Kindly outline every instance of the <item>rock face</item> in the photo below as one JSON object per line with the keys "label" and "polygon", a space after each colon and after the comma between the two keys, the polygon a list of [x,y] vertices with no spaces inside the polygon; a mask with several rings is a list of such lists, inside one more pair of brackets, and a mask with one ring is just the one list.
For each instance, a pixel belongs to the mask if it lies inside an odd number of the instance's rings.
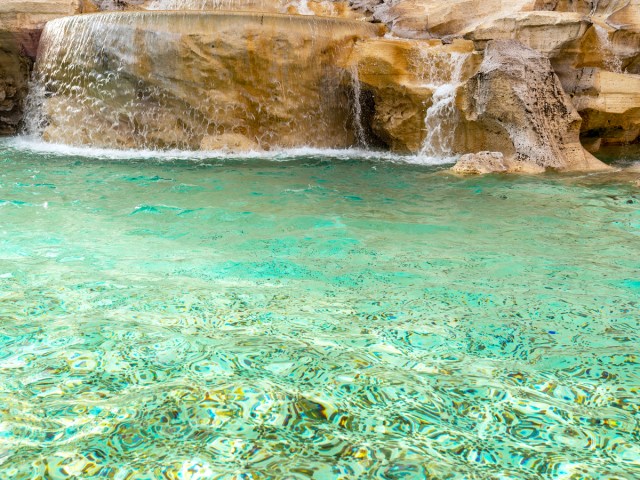
{"label": "rock face", "polygon": [[565,94],[546,57],[538,52],[512,40],[508,41],[491,41],[486,48],[484,59],[477,74],[468,81],[464,95],[462,123],[464,150],[473,152],[486,150],[502,152],[507,160],[527,171],[531,168],[550,168],[560,170],[590,170],[604,168],[604,164],[583,149],[579,140],[581,118]]}
{"label": "rock face", "polygon": [[581,69],[581,74],[572,92],[574,104],[583,117],[582,132],[585,139],[596,139],[605,144],[622,144],[634,142],[640,135],[640,75],[635,75],[615,73],[592,68]]}
{"label": "rock face", "polygon": [[46,140],[67,144],[127,148],[175,148],[188,149],[211,148],[232,142],[228,147],[270,149],[302,146],[329,147],[346,147],[354,144],[352,85],[347,63],[356,42],[382,33],[380,27],[369,23],[299,16],[293,17],[271,14],[242,14],[203,12],[130,12],[71,17],[50,22],[44,32],[37,73],[42,87],[39,108],[30,113],[34,133],[40,131]]}
{"label": "rock face", "polygon": [[[44,23],[60,16],[115,10],[121,12],[53,21],[43,38],[39,72],[40,86],[30,97],[35,108],[28,117],[31,130],[52,141],[118,147],[218,149],[245,150],[311,145],[321,147],[367,146],[440,157],[479,152],[497,152],[503,159],[487,154],[465,157],[464,168],[474,170],[535,171],[603,168],[602,164],[583,149],[580,140],[593,152],[602,145],[638,142],[640,135],[640,0],[241,0],[2,0],[0,7],[0,134],[14,134],[21,120],[30,71]],[[370,20],[384,23],[395,35],[380,39],[382,30]],[[216,10],[271,13],[219,14]],[[166,8],[201,12],[159,13]],[[318,15],[350,19],[346,21],[312,18]]]}
{"label": "rock face", "polygon": [[23,107],[27,92],[29,75],[37,53],[38,43],[43,26],[49,20],[63,16],[79,13],[81,8],[79,0],[1,0],[0,5],[0,135],[6,135],[15,134],[22,119]]}
{"label": "rock face", "polygon": [[[474,54],[472,42],[459,40],[450,45],[444,45],[439,40],[417,41],[384,38],[358,43],[350,60],[355,70],[365,96],[369,101],[365,108],[369,108],[369,115],[364,115],[362,120],[385,146],[395,151],[416,153],[421,151],[429,134],[434,154],[451,154],[453,146],[447,140],[456,127],[456,122],[454,102],[456,89],[476,71],[481,59],[479,55]],[[437,108],[435,94],[449,87],[450,108],[434,119],[438,124],[428,125],[428,113]],[[434,136],[435,128],[440,129]]]}

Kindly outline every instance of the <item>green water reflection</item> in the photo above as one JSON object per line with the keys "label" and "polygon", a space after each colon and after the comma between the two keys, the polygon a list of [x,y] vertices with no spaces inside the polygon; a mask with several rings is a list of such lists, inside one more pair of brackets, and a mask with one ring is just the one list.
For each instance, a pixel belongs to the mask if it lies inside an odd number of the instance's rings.
{"label": "green water reflection", "polygon": [[28,153],[0,146],[0,478],[222,479],[303,478],[325,479],[520,478],[640,478],[640,195],[630,185],[575,176],[457,178],[435,168],[307,157],[288,162],[246,161],[115,161]]}

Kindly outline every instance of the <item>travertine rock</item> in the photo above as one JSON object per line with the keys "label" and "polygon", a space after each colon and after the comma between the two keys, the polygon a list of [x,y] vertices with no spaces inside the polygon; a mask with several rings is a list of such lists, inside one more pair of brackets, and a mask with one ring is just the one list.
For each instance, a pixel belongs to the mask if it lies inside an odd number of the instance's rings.
{"label": "travertine rock", "polygon": [[42,97],[46,139],[60,143],[130,148],[208,148],[226,138],[242,149],[256,145],[261,149],[304,146],[327,147],[346,147],[354,144],[353,111],[349,100],[351,89],[347,61],[357,41],[382,34],[380,26],[362,22],[300,16],[293,17],[271,14],[195,12],[116,12],[66,18],[49,23],[43,35],[43,47],[38,72],[49,93]]}
{"label": "travertine rock", "polygon": [[584,137],[601,139],[603,144],[620,144],[634,142],[640,138],[640,75],[635,75],[616,73],[590,68],[580,70],[580,76],[573,91],[573,102],[583,118],[583,122],[581,130]]}
{"label": "travertine rock", "polygon": [[534,50],[512,40],[490,42],[485,52],[485,57],[479,71],[468,83],[466,88],[461,125],[465,150],[473,152],[488,150],[501,152],[509,162],[527,169],[534,166],[562,170],[588,170],[605,168],[604,164],[583,149],[579,140],[581,119],[565,94],[546,57]]}
{"label": "travertine rock", "polygon": [[492,152],[485,151],[472,154],[464,154],[451,169],[454,172],[460,174],[476,174],[499,173],[507,172],[508,168],[505,162],[504,155],[500,152]]}
{"label": "travertine rock", "polygon": [[41,30],[46,22],[51,19],[63,16],[75,14],[80,12],[80,5],[79,0],[1,0],[0,5],[0,135],[6,135],[15,134],[22,119],[22,110],[27,91],[29,75],[36,56]]}
{"label": "travertine rock", "polygon": [[456,35],[473,30],[475,26],[516,12],[533,10],[536,0],[382,0],[361,0],[353,3],[372,12],[376,19],[385,23],[390,27],[393,33],[399,36],[409,38],[442,37]]}
{"label": "travertine rock", "polygon": [[391,150],[405,152],[419,152],[423,144],[426,134],[425,117],[428,109],[432,104],[434,91],[438,86],[453,82],[462,82],[474,73],[480,62],[480,56],[473,53],[473,43],[461,40],[445,46],[438,40],[408,40],[383,38],[358,43],[350,61],[354,66],[363,90],[371,95],[371,116],[365,116],[364,121],[369,121],[374,134]]}

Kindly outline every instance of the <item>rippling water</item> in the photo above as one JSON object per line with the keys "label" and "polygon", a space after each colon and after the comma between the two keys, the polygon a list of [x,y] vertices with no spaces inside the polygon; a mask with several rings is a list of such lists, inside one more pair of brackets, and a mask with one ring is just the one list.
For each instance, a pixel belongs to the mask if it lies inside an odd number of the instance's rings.
{"label": "rippling water", "polygon": [[0,144],[0,478],[222,479],[625,478],[640,477],[640,193],[627,183],[575,176],[459,178],[433,167],[307,155],[282,163],[257,159],[109,160],[24,151]]}

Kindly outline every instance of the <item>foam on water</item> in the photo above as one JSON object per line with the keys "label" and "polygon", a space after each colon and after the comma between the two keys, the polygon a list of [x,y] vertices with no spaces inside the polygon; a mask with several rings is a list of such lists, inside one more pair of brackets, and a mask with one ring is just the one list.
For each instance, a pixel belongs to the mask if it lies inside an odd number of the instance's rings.
{"label": "foam on water", "polygon": [[250,159],[259,160],[280,161],[284,162],[309,157],[342,160],[378,161],[394,163],[431,166],[451,164],[456,160],[449,157],[442,157],[423,155],[398,154],[386,151],[380,151],[363,148],[337,149],[326,149],[307,147],[262,151],[230,152],[222,150],[156,150],[134,149],[112,149],[83,146],[75,146],[46,142],[37,137],[27,136],[19,136],[0,140],[0,145],[19,151],[53,155],[63,157],[77,156],[107,160],[123,160],[144,159],[165,161],[178,160],[191,160],[195,161],[214,160],[245,160]]}

